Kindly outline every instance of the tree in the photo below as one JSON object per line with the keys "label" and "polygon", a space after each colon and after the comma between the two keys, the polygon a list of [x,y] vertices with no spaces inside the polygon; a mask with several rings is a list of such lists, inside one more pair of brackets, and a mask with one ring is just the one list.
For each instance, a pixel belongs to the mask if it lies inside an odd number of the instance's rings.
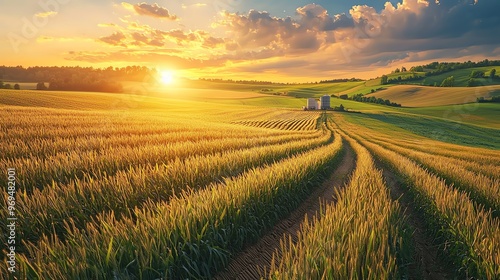
{"label": "tree", "polygon": [[495,78],[496,73],[496,69],[495,68],[491,70],[490,73],[490,78],[493,79]]}
{"label": "tree", "polygon": [[424,70],[423,66],[413,66],[415,67],[411,67],[410,70],[412,72],[424,72]]}
{"label": "tree", "polygon": [[401,72],[399,68],[396,68],[395,73],[400,73]]}
{"label": "tree", "polygon": [[0,89],[2,89],[4,85],[3,81],[0,81]]}
{"label": "tree", "polygon": [[483,71],[477,70],[473,70],[470,75],[470,78],[484,78],[485,76],[485,72]]}
{"label": "tree", "polygon": [[381,80],[381,85],[386,85],[388,82],[388,76],[386,75],[382,75]]}
{"label": "tree", "polygon": [[5,89],[12,89],[12,88],[11,84],[6,84],[2,87]]}
{"label": "tree", "polygon": [[42,82],[38,82],[40,83],[37,83],[36,89],[39,90],[45,90],[48,88],[44,85],[46,84]]}
{"label": "tree", "polygon": [[16,83],[14,86],[15,91],[16,90],[20,90],[20,85]]}
{"label": "tree", "polygon": [[452,76],[448,77],[449,78],[444,79],[440,86],[443,87],[453,87],[454,85],[454,76]]}
{"label": "tree", "polygon": [[467,83],[467,86],[470,87],[474,87],[479,85],[479,83],[476,79],[472,78],[470,78]]}
{"label": "tree", "polygon": [[404,66],[401,68],[401,72],[407,72],[407,70]]}

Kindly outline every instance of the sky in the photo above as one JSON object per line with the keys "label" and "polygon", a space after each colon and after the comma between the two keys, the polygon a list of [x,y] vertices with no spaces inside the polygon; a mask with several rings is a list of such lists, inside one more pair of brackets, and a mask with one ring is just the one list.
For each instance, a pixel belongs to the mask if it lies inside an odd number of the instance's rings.
{"label": "sky", "polygon": [[286,82],[307,82],[339,78],[374,78],[402,66],[409,67],[435,61],[476,61],[484,59],[500,59],[500,0],[445,0],[357,1],[319,0],[314,2],[303,0],[195,0],[161,1],[47,0],[0,0],[0,65],[17,66],[66,66],[121,67],[129,65],[141,65],[174,72],[178,77],[259,80]]}

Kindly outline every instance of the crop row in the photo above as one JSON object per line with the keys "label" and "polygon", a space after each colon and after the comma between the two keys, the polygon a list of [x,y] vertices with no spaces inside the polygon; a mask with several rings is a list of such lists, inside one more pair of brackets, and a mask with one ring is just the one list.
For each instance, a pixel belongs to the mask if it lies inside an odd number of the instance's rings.
{"label": "crop row", "polygon": [[324,133],[323,137],[307,140],[299,139],[285,143],[228,151],[222,151],[204,156],[200,154],[193,155],[183,160],[176,158],[166,164],[155,163],[130,167],[125,170],[115,173],[100,171],[98,176],[87,176],[81,179],[74,179],[70,184],[56,183],[42,190],[35,190],[30,196],[20,192],[18,196],[19,205],[17,211],[20,218],[19,223],[23,230],[19,237],[23,240],[36,240],[43,234],[64,232],[64,222],[70,217],[76,225],[82,226],[95,215],[104,211],[114,211],[115,215],[119,216],[128,212],[132,208],[141,206],[146,200],[155,201],[166,201],[172,194],[181,192],[188,187],[192,189],[198,189],[212,182],[236,175],[249,169],[272,163],[279,160],[328,143],[331,138],[330,133]]}
{"label": "crop row", "polygon": [[[210,130],[215,133],[219,130],[249,131],[251,128],[235,127],[223,122],[210,120],[214,117],[207,114],[200,121],[199,114],[190,115],[185,113],[181,114],[170,113],[161,115],[157,114],[145,114],[141,112],[110,112],[98,114],[92,112],[86,113],[63,110],[64,114],[52,112],[48,113],[43,110],[37,110],[29,111],[20,109],[21,114],[9,115],[4,116],[5,112],[1,112],[2,118],[0,129],[4,133],[0,134],[0,139],[7,142],[12,139],[24,139],[28,140],[35,139],[73,138],[99,136],[112,137],[116,135],[146,135],[170,132],[195,131],[201,131]],[[231,121],[232,111],[224,111],[224,116]],[[73,113],[78,117],[72,116]]]}
{"label": "crop row", "polygon": [[492,216],[492,211],[486,211],[482,205],[473,202],[467,194],[454,188],[439,176],[428,171],[412,160],[405,156],[364,139],[360,136],[365,131],[361,127],[350,126],[349,131],[356,131],[353,135],[357,139],[378,157],[389,164],[398,173],[406,179],[409,192],[413,194],[415,201],[426,220],[427,224],[441,244],[441,249],[452,258],[457,273],[468,278],[473,277],[479,279],[496,279],[500,274],[500,227],[500,221]]}
{"label": "crop row", "polygon": [[306,219],[296,241],[288,240],[282,240],[281,245],[282,256],[273,262],[269,276],[270,279],[393,279],[400,278],[403,273],[399,266],[403,257],[409,258],[410,247],[409,236],[404,224],[405,219],[397,202],[392,201],[383,180],[381,172],[374,167],[373,161],[368,151],[354,140],[349,137],[345,136],[357,153],[357,166],[347,187],[336,193],[335,203],[325,206],[320,215],[311,222]]}
{"label": "crop row", "polygon": [[[377,144],[385,148],[398,153],[424,166],[428,169],[441,177],[458,189],[467,193],[471,199],[489,209],[494,210],[493,215],[497,217],[500,213],[500,167],[491,164],[470,160],[466,160],[450,156],[446,156],[446,152],[442,150],[440,155],[435,155],[421,150],[415,150],[410,141],[399,141],[403,137],[398,137],[395,141],[393,135],[389,135],[364,128],[351,126],[351,130],[364,132],[358,134],[365,140]],[[495,151],[491,151],[489,157],[493,162],[495,158]],[[420,140],[422,146],[427,146],[427,140]],[[453,151],[456,145],[451,145],[441,144],[442,147],[451,146]],[[471,148],[478,150],[485,150],[483,149]]]}
{"label": "crop row", "polygon": [[431,155],[435,157],[434,161],[439,161],[448,162],[461,167],[469,171],[489,177],[493,179],[500,179],[500,166],[487,162],[493,162],[500,157],[500,153],[490,150],[488,156],[482,156],[479,158],[477,152],[478,148],[474,151],[470,151],[471,155],[466,151],[462,152],[465,154],[469,154],[469,159],[457,157],[454,151],[444,149],[445,145],[441,148],[439,153],[434,152],[434,150],[429,148],[433,146],[433,142],[427,142],[413,143],[406,141],[402,141],[389,136],[373,133],[365,133],[364,138],[368,140],[374,140],[380,143],[386,143],[394,147],[397,146],[405,149],[408,151],[412,151],[412,154],[419,155]]}
{"label": "crop row", "polygon": [[27,254],[19,254],[21,278],[68,279],[101,279],[131,277],[146,279],[162,277],[173,278],[193,278],[208,277],[226,264],[230,254],[239,250],[245,242],[259,237],[261,233],[278,219],[288,213],[332,166],[341,148],[342,142],[338,136],[332,143],[288,158],[267,166],[257,167],[244,173],[237,177],[229,178],[198,191],[187,191],[172,198],[167,202],[147,203],[144,207],[131,210],[133,218],[124,218],[116,220],[113,213],[100,214],[82,230],[68,222],[66,239],[62,241],[55,236],[44,236],[37,242],[27,245]]}
{"label": "crop row", "polygon": [[317,118],[313,119],[303,120],[293,120],[295,119],[289,120],[251,120],[234,122],[234,123],[241,124],[245,126],[264,128],[276,129],[285,130],[315,130],[317,127]]}
{"label": "crop row", "polygon": [[[86,174],[91,175],[95,178],[99,173],[105,172],[109,175],[133,166],[158,163],[162,164],[180,158],[184,158],[195,155],[204,155],[264,145],[279,144],[300,139],[308,140],[320,136],[322,132],[318,131],[309,135],[279,135],[267,137],[254,136],[250,135],[233,138],[204,140],[194,141],[173,141],[169,143],[153,145],[145,145],[134,147],[121,146],[94,151],[81,151],[77,149],[68,153],[59,153],[53,156],[9,159],[0,160],[0,167],[17,166],[17,181],[29,194],[35,189],[43,189],[54,181],[64,184],[76,179],[83,178]],[[7,178],[0,178],[1,183]]]}
{"label": "crop row", "polygon": [[[379,145],[387,149],[398,153],[424,166],[452,184],[456,188],[466,192],[475,201],[483,205],[487,208],[500,213],[500,179],[493,179],[476,171],[471,171],[463,166],[467,164],[462,162],[462,160],[457,160],[449,157],[433,155],[398,146],[384,141],[380,141],[372,139],[364,139]],[[497,173],[500,169],[496,168]],[[491,168],[493,171],[495,168]]]}
{"label": "crop row", "polygon": [[[31,138],[27,137],[12,139],[5,139],[4,144],[0,148],[1,158],[11,158],[41,156],[46,157],[60,153],[65,153],[73,151],[77,151],[82,152],[96,150],[104,150],[113,147],[136,147],[142,145],[156,145],[173,143],[177,142],[210,140],[230,138],[261,137],[270,137],[282,135],[292,135],[292,132],[272,131],[258,131],[255,129],[236,129],[233,127],[220,128],[216,130],[198,128],[191,130],[186,128],[182,129],[172,126],[167,131],[161,132],[154,132],[147,134],[115,134],[111,136],[97,135],[92,136],[86,135],[79,137],[76,136],[67,138],[60,137],[48,138]],[[201,134],[200,131],[206,131]]]}

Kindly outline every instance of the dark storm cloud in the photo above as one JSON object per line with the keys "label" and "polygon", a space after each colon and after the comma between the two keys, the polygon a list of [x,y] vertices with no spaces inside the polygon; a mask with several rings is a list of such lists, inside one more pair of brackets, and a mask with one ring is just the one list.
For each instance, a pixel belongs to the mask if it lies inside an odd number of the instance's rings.
{"label": "dark storm cloud", "polygon": [[[365,6],[355,6],[349,11],[355,22],[355,27],[347,40],[336,39],[343,42],[346,55],[350,63],[358,65],[388,65],[399,60],[409,60],[412,53],[446,50],[440,54],[448,52],[447,57],[459,57],[460,49],[469,49],[466,55],[474,55],[471,51],[473,46],[488,46],[493,49],[500,44],[500,17],[495,13],[500,10],[500,1],[493,0],[463,1],[441,1],[437,3],[432,1],[405,0],[395,7],[391,4],[386,4],[385,9],[378,13],[373,8]],[[357,43],[351,38],[358,39]],[[479,52],[475,54],[487,54]]]}
{"label": "dark storm cloud", "polygon": [[[474,4],[469,1],[447,1],[445,0],[438,3],[433,2],[429,2],[428,6],[420,13],[405,12],[395,13],[389,25],[389,30],[395,38],[406,39],[454,38],[461,37],[465,35],[484,34],[496,35],[500,29],[500,17],[497,15],[500,10],[500,1],[494,0],[481,0]],[[500,40],[500,36],[486,36],[482,42],[498,43]]]}

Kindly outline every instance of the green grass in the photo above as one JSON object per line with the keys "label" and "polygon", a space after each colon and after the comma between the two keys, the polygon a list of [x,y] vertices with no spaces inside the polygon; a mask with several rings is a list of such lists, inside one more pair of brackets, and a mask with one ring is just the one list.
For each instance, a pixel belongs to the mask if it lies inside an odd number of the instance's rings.
{"label": "green grass", "polygon": [[470,104],[455,105],[434,107],[414,108],[402,108],[401,111],[411,113],[441,118],[483,126],[500,129],[500,104],[492,103],[468,103]]}
{"label": "green grass", "polygon": [[367,85],[360,86],[353,89],[345,92],[343,92],[343,94],[347,94],[348,96],[352,96],[358,94],[364,94],[362,95],[370,94],[372,90],[376,91],[380,90],[384,90],[392,87],[395,85],[379,85],[381,84],[373,85],[369,85],[369,83],[367,83]]}
{"label": "green grass", "polygon": [[[184,96],[171,93],[151,93],[145,96],[138,96],[126,94],[117,94],[82,92],[61,92],[18,90],[0,90],[0,106],[5,105],[80,110],[93,110],[97,109],[108,110],[133,110],[138,109],[161,110],[175,110],[176,106],[188,102],[197,108],[216,108],[222,106],[249,106],[283,108],[293,108],[300,110],[307,102],[305,98],[297,98],[286,96],[260,95],[263,97],[245,98],[230,98],[230,94],[224,98],[183,100]],[[451,121],[476,125],[493,128],[500,128],[500,105],[487,103],[480,104],[474,103],[459,105],[413,108],[397,108],[379,105],[332,98],[331,105],[333,107],[342,105],[350,110],[375,113],[380,112],[402,112],[410,114],[429,116]],[[318,84],[317,88],[325,88],[325,84]],[[334,87],[339,85],[335,83]]]}
{"label": "green grass", "polygon": [[[307,101],[306,98],[296,98],[281,96],[269,96],[267,97],[254,98],[242,99],[232,99],[218,100],[210,101],[215,103],[232,104],[251,106],[267,107],[286,108],[291,108],[302,109],[302,107],[306,105]],[[365,103],[335,98],[331,98],[331,107],[339,106],[342,104],[347,110],[356,111],[373,111],[377,112],[384,111],[394,111],[395,108],[387,106],[373,104],[369,103]]]}
{"label": "green grass", "polygon": [[[453,76],[455,80],[454,86],[459,87],[466,87],[472,71],[477,70],[484,71],[487,78],[483,79],[477,79],[484,85],[496,85],[500,84],[500,79],[494,80],[489,79],[489,74],[492,69],[496,69],[497,73],[500,71],[500,66],[487,66],[485,67],[479,67],[464,69],[459,69],[437,75],[428,77],[424,77],[424,72],[416,72],[418,76],[422,76],[422,78],[418,80],[410,81],[402,81],[398,83],[403,84],[409,84],[426,85],[430,86],[437,85],[437,86],[441,85],[442,81],[448,77]],[[403,78],[410,76],[412,76],[412,72],[407,72],[403,73],[392,73],[387,75],[389,79],[396,79],[400,76]],[[376,81],[380,82],[380,79],[376,79]]]}
{"label": "green grass", "polygon": [[[459,69],[437,75],[428,77],[425,77],[425,72],[415,72],[418,76],[422,77],[420,79],[411,81],[403,81],[395,83],[397,84],[405,84],[422,85],[433,86],[435,85],[440,86],[443,80],[450,76],[453,76],[455,80],[454,87],[466,87],[472,71],[477,70],[484,71],[487,78],[481,79],[476,79],[483,85],[500,85],[500,79],[493,80],[489,79],[489,74],[492,69],[496,69],[498,74],[500,71],[500,66],[487,66],[485,67],[479,67],[464,69]],[[401,77],[402,79],[413,76],[413,72],[401,72],[399,73],[393,73],[387,74],[388,80],[395,79]],[[379,77],[365,82],[365,87],[371,87],[375,86],[380,85],[381,78]]]}
{"label": "green grass", "polygon": [[485,71],[485,74],[489,78],[482,79],[476,79],[484,85],[496,85],[500,84],[500,79],[495,80],[491,80],[488,76],[491,69],[495,68],[498,74],[500,70],[500,66],[489,66],[487,67],[478,67],[474,68],[462,69],[452,71],[438,75],[424,78],[421,82],[426,85],[434,85],[435,83],[439,86],[445,78],[450,77],[448,76],[453,76],[455,80],[454,86],[460,86],[465,87],[470,77],[471,72],[475,70]]}
{"label": "green grass", "polygon": [[414,85],[395,85],[391,87],[371,94],[377,98],[388,99],[392,102],[399,103],[406,107],[444,106],[445,105],[462,104],[476,102],[477,97],[485,97],[487,98],[499,94],[500,90],[500,85],[477,87],[434,87]]}
{"label": "green grass", "polygon": [[289,108],[295,108],[300,109],[306,105],[306,100],[302,98],[279,97],[277,96],[269,96],[265,97],[258,98],[240,99],[229,99],[212,101],[215,103],[232,104],[250,106],[270,107]]}
{"label": "green grass", "polygon": [[330,83],[325,83],[293,84],[288,85],[280,84],[261,85],[251,84],[218,82],[198,81],[190,82],[190,86],[194,87],[240,91],[249,91],[258,92],[270,95],[279,95],[287,91],[287,96],[303,98],[315,97],[317,98],[326,94],[330,95],[334,94],[337,95],[343,92],[362,85],[365,82],[352,82]]}
{"label": "green grass", "polygon": [[496,149],[500,149],[500,135],[498,129],[486,128],[464,123],[441,119],[428,117],[423,117],[398,113],[391,113],[386,112],[382,113],[369,113],[348,115],[349,120],[355,123],[379,130],[386,131],[394,131],[402,129],[412,133],[432,139],[444,142],[468,146]]}

